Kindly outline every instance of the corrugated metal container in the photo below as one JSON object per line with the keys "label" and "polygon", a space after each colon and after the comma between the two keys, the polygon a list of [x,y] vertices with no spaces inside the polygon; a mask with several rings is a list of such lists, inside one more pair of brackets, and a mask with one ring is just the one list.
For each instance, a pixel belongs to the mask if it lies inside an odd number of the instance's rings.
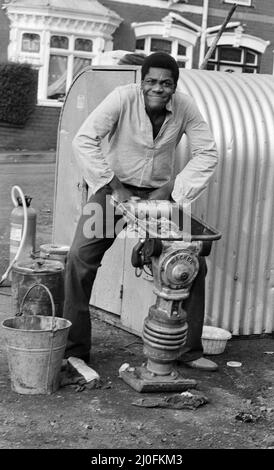
{"label": "corrugated metal container", "polygon": [[[220,155],[220,162],[216,174],[207,191],[196,204],[195,213],[222,232],[222,239],[214,244],[212,252],[208,259],[209,269],[206,297],[206,323],[228,329],[236,335],[242,335],[269,333],[274,330],[274,254],[273,246],[274,220],[273,198],[274,178],[274,77],[269,75],[234,74],[193,70],[181,72],[178,88],[194,97],[205,119],[209,124],[214,134]],[[179,166],[183,166],[183,159],[179,157]],[[183,150],[183,142],[178,154]]]}
{"label": "corrugated metal container", "polygon": [[[274,218],[273,202],[274,174],[274,77],[270,75],[252,75],[199,70],[182,70],[179,78],[178,89],[194,97],[201,112],[213,131],[220,155],[218,168],[207,190],[193,206],[193,212],[222,233],[222,239],[213,243],[212,251],[207,260],[209,269],[206,286],[206,324],[224,328],[236,335],[271,333],[274,329],[274,252],[273,248]],[[136,67],[127,66],[125,71],[116,67],[89,68],[77,77],[66,99],[59,126],[59,143],[57,149],[57,164],[53,243],[70,244],[80,212],[81,203],[85,201],[86,195],[76,162],[72,155],[71,140],[86,115],[116,86],[137,80]],[[141,334],[143,321],[155,296],[152,291],[153,283],[146,280],[144,275],[136,279],[130,260],[133,240],[117,240],[106,255],[97,276],[91,301],[95,305],[119,316],[121,325],[130,331]],[[184,136],[178,147],[177,158],[178,167],[182,169],[188,158],[187,140]],[[115,276],[108,275],[115,265]]]}

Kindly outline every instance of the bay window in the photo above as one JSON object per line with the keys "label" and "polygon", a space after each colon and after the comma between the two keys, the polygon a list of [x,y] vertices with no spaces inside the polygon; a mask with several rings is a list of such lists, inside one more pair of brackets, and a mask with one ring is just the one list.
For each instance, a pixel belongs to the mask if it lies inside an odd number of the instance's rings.
{"label": "bay window", "polygon": [[243,47],[235,47],[227,45],[217,46],[213,56],[209,60],[207,66],[207,70],[214,70],[230,72],[243,73],[259,73],[260,69],[260,62],[261,54],[256,51]]}
{"label": "bay window", "polygon": [[185,45],[180,42],[176,39],[171,40],[169,39],[164,39],[161,37],[154,37],[148,36],[145,38],[139,38],[136,40],[136,44],[135,48],[136,52],[143,52],[148,55],[151,53],[159,51],[168,53],[173,56],[176,60],[180,68],[184,68],[188,59],[187,54],[187,49]]}
{"label": "bay window", "polygon": [[23,33],[22,36],[21,51],[24,52],[39,53],[40,51],[40,36],[39,34],[31,33]]}
{"label": "bay window", "polygon": [[75,76],[84,68],[91,65],[94,54],[93,51],[93,43],[91,39],[66,35],[52,35],[50,39],[50,49],[49,64],[48,79],[47,98],[62,100]]}

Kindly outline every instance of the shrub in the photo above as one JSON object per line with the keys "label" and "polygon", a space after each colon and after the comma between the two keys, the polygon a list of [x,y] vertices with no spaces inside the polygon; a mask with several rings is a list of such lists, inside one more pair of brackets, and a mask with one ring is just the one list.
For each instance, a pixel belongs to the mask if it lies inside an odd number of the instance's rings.
{"label": "shrub", "polygon": [[38,73],[28,64],[22,64],[10,62],[0,63],[0,121],[16,125],[24,125],[34,110],[37,100],[37,91]]}

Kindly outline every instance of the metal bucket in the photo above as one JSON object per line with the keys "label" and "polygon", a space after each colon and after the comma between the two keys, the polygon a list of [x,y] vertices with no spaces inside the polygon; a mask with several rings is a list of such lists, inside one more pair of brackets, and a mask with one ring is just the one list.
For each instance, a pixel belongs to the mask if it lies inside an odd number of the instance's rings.
{"label": "metal bucket", "polygon": [[1,324],[4,330],[4,334],[7,350],[7,354],[12,390],[21,394],[50,394],[54,392],[59,388],[60,376],[60,372],[66,346],[69,329],[71,325],[70,321],[55,316],[55,308],[53,298],[48,288],[41,284],[35,284],[29,288],[24,297],[21,304],[19,315],[22,315],[23,306],[27,296],[33,288],[38,286],[45,289],[50,298],[52,310],[52,316],[27,315],[6,319]]}
{"label": "metal bucket", "polygon": [[44,245],[40,245],[40,256],[41,258],[54,260],[62,262],[65,267],[67,255],[69,251],[70,247],[66,245],[46,244],[42,244]]}
{"label": "metal bucket", "polygon": [[[12,303],[12,310],[15,316],[17,315],[23,298],[29,287],[35,284],[43,284],[49,289],[53,297],[55,306],[56,316],[61,317],[63,313],[64,293],[64,265],[59,261],[41,259],[40,258],[33,260],[19,263],[13,266],[12,271],[12,283],[11,287]],[[31,293],[26,309],[26,313],[30,315],[51,315],[51,306],[50,301],[44,290],[38,288],[35,292]]]}

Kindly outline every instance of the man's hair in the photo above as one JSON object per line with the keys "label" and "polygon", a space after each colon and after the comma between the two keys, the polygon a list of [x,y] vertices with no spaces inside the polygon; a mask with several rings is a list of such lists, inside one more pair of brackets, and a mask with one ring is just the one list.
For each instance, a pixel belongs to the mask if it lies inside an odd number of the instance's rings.
{"label": "man's hair", "polygon": [[141,71],[141,75],[142,81],[146,75],[149,71],[150,67],[157,67],[161,68],[168,69],[172,72],[172,76],[174,80],[174,81],[176,85],[178,80],[179,74],[179,68],[177,63],[175,59],[167,53],[161,52],[156,52],[151,54],[144,59]]}

